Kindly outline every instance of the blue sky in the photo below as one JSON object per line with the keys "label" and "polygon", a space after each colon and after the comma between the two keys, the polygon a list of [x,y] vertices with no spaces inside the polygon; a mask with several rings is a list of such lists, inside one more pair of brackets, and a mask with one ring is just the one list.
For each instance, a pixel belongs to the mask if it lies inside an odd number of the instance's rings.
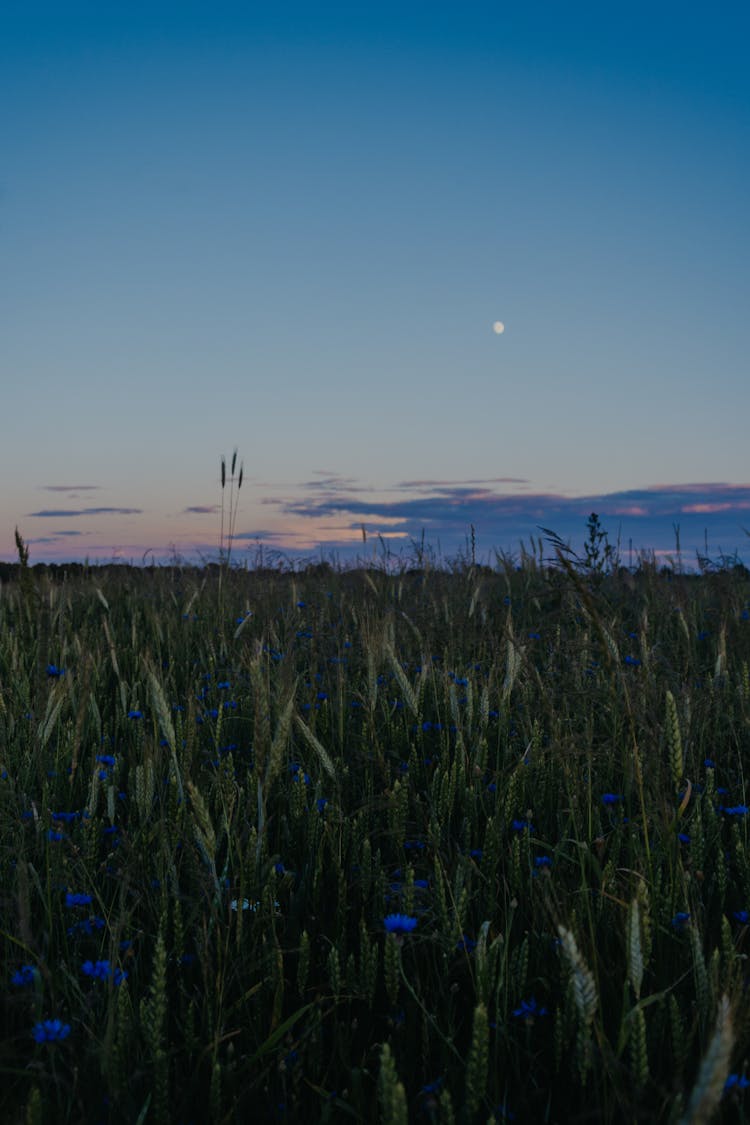
{"label": "blue sky", "polygon": [[626,547],[670,552],[679,526],[683,550],[743,551],[750,520],[747,421],[750,76],[744,60],[750,17],[740,6],[544,4],[150,5],[7,4],[0,15],[0,475],[0,558],[14,558],[13,529],[17,524],[36,559],[164,556],[207,557],[217,549],[218,457],[238,446],[245,465],[236,529],[239,558],[268,550],[345,555],[362,549],[361,526],[403,552],[423,534],[447,556],[463,548],[473,523],[480,552],[513,551],[542,525],[580,542],[591,509]]}

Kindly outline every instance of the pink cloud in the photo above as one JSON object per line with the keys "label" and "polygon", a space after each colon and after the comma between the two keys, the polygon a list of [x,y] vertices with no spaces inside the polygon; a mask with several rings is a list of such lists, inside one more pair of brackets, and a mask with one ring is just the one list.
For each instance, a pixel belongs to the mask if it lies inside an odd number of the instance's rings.
{"label": "pink cloud", "polygon": [[667,484],[657,484],[645,487],[642,491],[651,492],[676,493],[722,493],[745,492],[750,488],[750,484],[732,484],[724,482],[704,482],[702,483]]}
{"label": "pink cloud", "polygon": [[682,506],[681,511],[685,513],[705,514],[738,509],[750,509],[750,501],[737,501],[733,502],[712,502],[690,504]]}

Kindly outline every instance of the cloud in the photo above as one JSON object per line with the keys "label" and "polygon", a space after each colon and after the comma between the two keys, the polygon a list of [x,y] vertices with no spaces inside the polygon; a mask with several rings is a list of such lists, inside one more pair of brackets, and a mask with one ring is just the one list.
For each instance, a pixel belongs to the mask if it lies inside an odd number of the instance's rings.
{"label": "cloud", "polygon": [[705,482],[701,483],[667,484],[656,484],[645,490],[662,493],[701,494],[708,492],[715,494],[724,493],[740,493],[750,491],[750,484],[734,484],[723,482]]}
{"label": "cloud", "polygon": [[368,492],[373,490],[357,483],[355,478],[345,477],[335,473],[322,473],[314,471],[320,475],[320,479],[304,482],[299,486],[309,490],[334,490],[340,492],[355,493]]}
{"label": "cloud", "polygon": [[99,490],[101,486],[87,485],[44,485],[39,487],[43,490],[55,492],[68,492],[72,493],[84,491]]}
{"label": "cloud", "polygon": [[95,515],[115,514],[126,515],[142,514],[143,509],[131,508],[99,507],[97,508],[88,508],[75,510],[57,509],[50,509],[27,513],[27,517],[42,518],[65,518]]}
{"label": "cloud", "polygon": [[613,508],[611,514],[619,516],[647,516],[648,512],[646,508],[640,505],[634,504]]}
{"label": "cloud", "polygon": [[59,537],[70,537],[85,536],[90,534],[89,532],[85,532],[78,530],[56,530],[53,534]]}
{"label": "cloud", "polygon": [[675,550],[675,528],[679,527],[683,551],[704,550],[705,533],[722,550],[735,551],[746,541],[741,522],[750,508],[750,484],[715,483],[659,486],[616,492],[571,496],[552,491],[503,491],[488,485],[518,485],[523,478],[499,478],[493,481],[413,481],[411,495],[405,481],[375,498],[372,492],[360,499],[348,489],[330,489],[320,496],[302,495],[263,499],[263,503],[277,507],[290,530],[284,540],[291,546],[301,522],[322,542],[333,543],[337,529],[342,547],[355,541],[363,526],[369,535],[388,534],[416,541],[424,531],[431,540],[439,539],[444,550],[464,549],[468,529],[473,526],[479,543],[487,549],[513,550],[521,542],[540,538],[542,527],[552,528],[563,540],[582,546],[590,513],[596,512],[611,541],[638,550]]}
{"label": "cloud", "polygon": [[716,513],[724,511],[750,509],[750,501],[737,501],[735,502],[711,502],[695,503],[687,505],[683,505],[681,510],[685,513],[694,513],[699,514]]}
{"label": "cloud", "polygon": [[399,482],[395,487],[401,490],[420,490],[432,491],[444,488],[450,489],[461,486],[473,486],[504,483],[526,485],[530,483],[526,478],[506,477],[460,480],[456,481],[444,480],[420,480]]}
{"label": "cloud", "polygon": [[183,514],[195,513],[196,514],[216,514],[220,509],[219,505],[214,504],[212,505],[198,505],[187,507],[183,510]]}
{"label": "cloud", "polygon": [[279,532],[266,529],[262,529],[260,530],[255,530],[235,533],[232,538],[235,540],[255,540],[263,538],[271,538],[279,534]]}

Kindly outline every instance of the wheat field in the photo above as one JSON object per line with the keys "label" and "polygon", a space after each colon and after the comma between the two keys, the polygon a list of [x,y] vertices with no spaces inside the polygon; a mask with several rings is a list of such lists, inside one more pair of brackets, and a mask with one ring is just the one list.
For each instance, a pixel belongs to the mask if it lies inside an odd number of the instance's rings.
{"label": "wheat field", "polygon": [[0,587],[0,912],[3,1013],[0,1047],[4,1120],[15,1123],[396,1122],[744,1122],[750,1033],[746,959],[750,932],[747,765],[750,760],[750,579],[742,566],[694,577],[648,564],[607,574],[560,559],[547,567],[525,554],[519,565],[340,569],[324,565],[298,571],[107,567],[50,572],[25,567]]}

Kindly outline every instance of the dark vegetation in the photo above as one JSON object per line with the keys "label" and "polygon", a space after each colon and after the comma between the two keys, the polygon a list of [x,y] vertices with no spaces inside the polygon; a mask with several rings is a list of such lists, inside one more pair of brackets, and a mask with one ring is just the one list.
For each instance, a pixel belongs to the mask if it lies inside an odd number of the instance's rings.
{"label": "dark vegetation", "polygon": [[744,1120],[745,1069],[750,1043],[746,956],[750,935],[747,777],[750,713],[750,580],[739,565],[690,576],[644,563],[632,574],[601,553],[579,560],[562,550],[548,566],[528,556],[493,570],[464,561],[448,571],[422,565],[393,574],[370,566],[346,571],[321,563],[296,573],[229,567],[0,567],[0,965],[4,978],[0,1062],[5,1120],[16,1122],[477,1121],[583,1122]]}

